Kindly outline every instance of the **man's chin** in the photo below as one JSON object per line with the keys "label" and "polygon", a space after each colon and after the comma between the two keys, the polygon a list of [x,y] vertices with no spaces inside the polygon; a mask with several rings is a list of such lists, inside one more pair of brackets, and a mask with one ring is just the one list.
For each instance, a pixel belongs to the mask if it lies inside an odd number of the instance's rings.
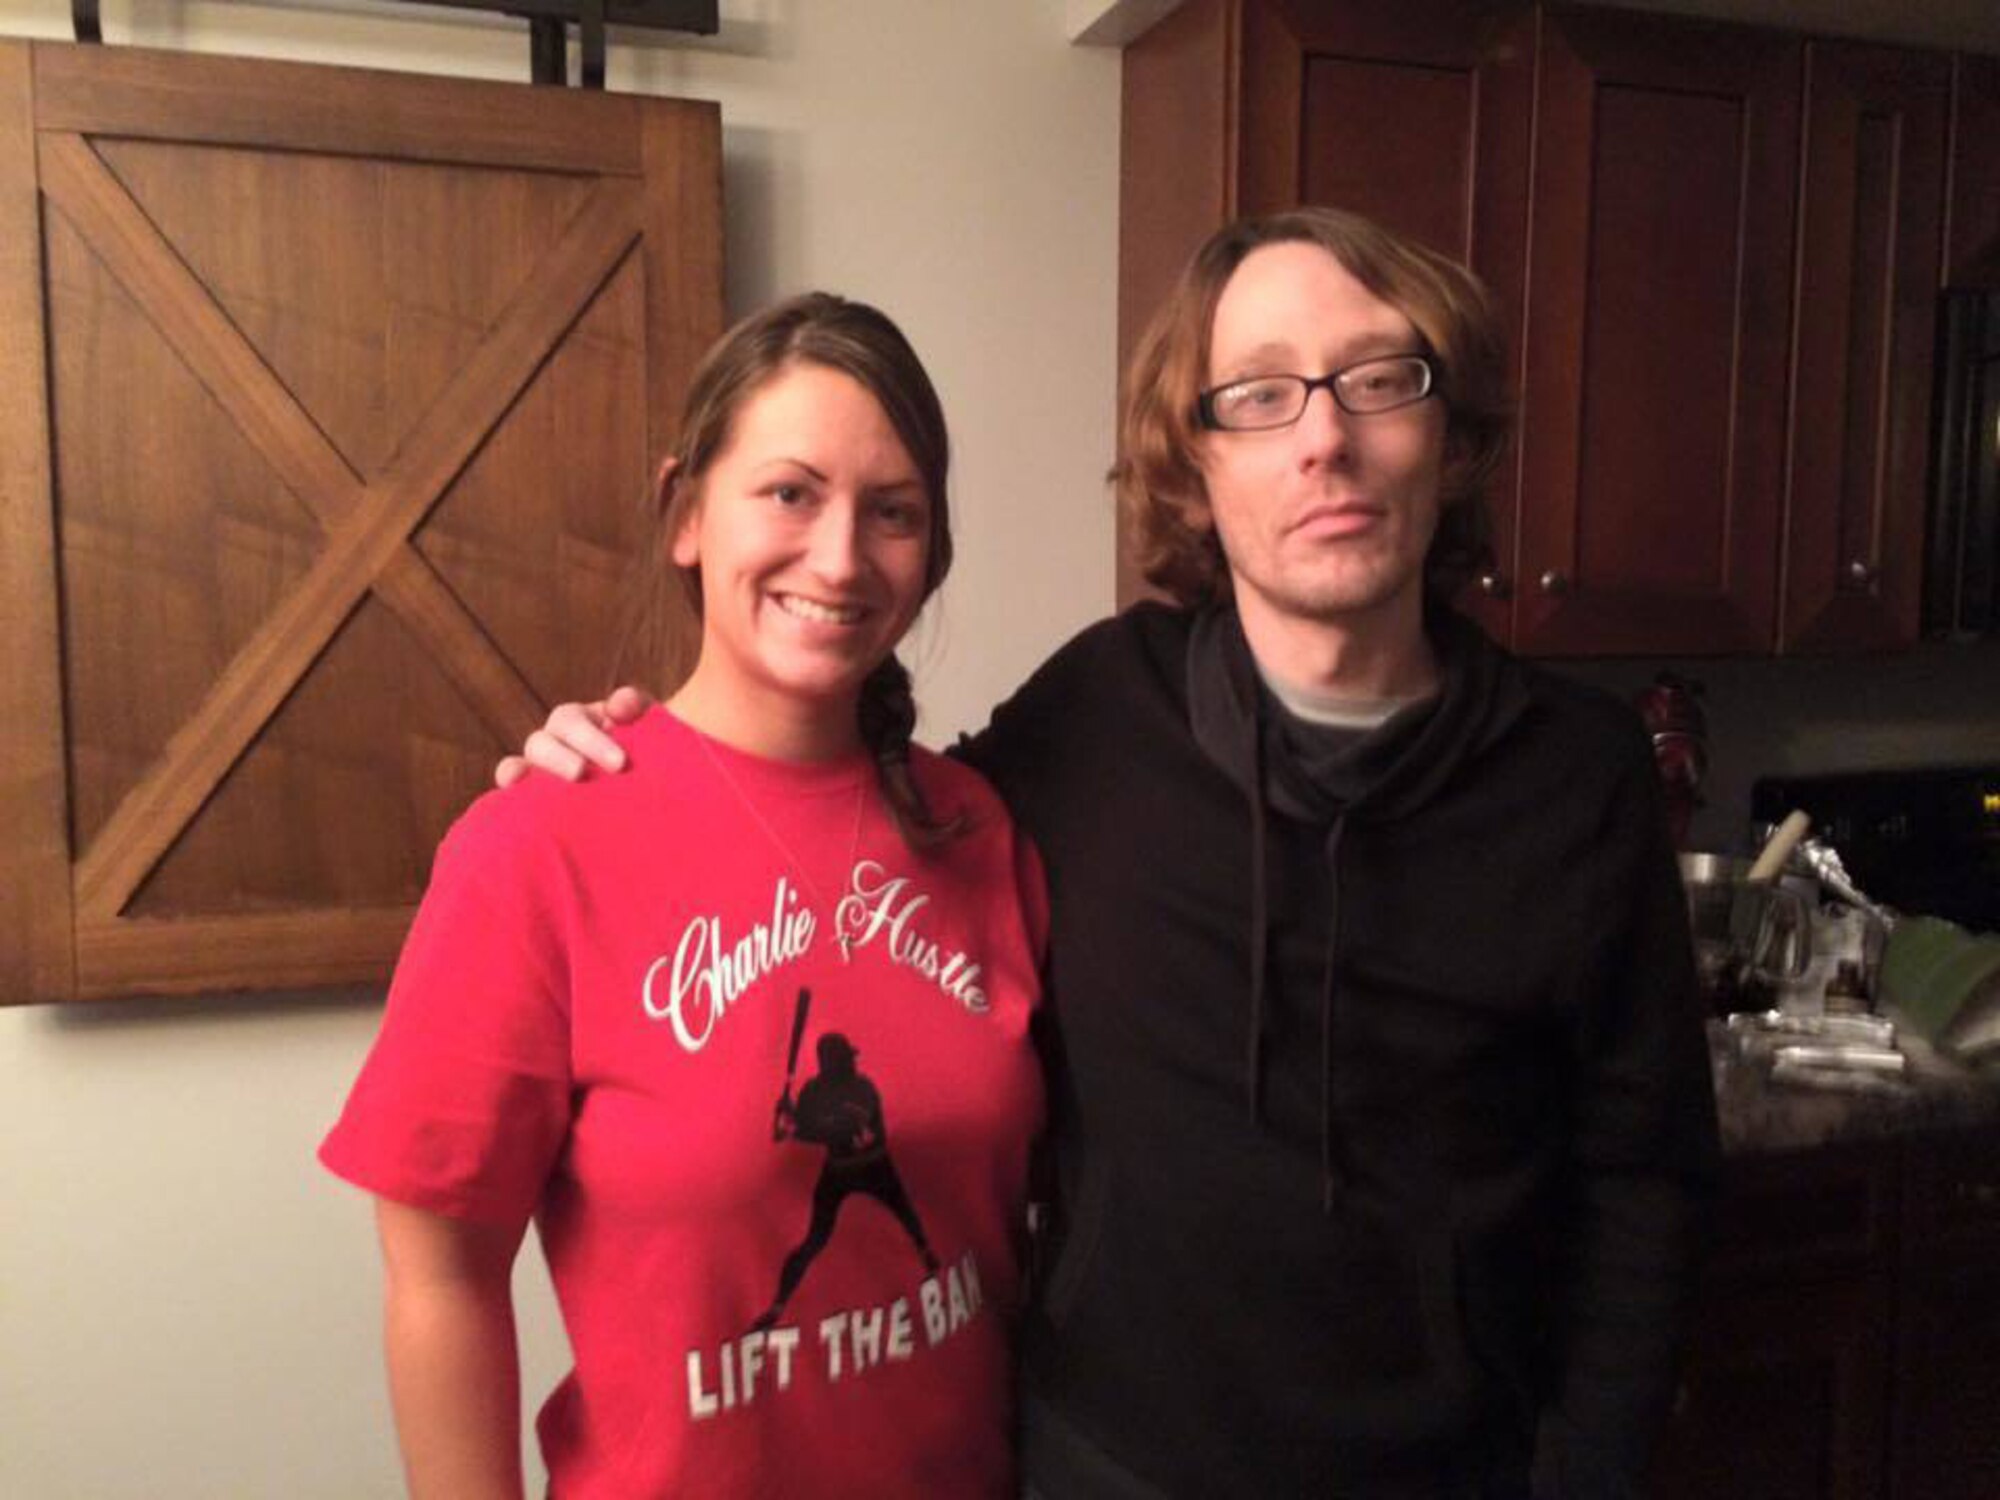
{"label": "man's chin", "polygon": [[1385,572],[1370,572],[1265,596],[1277,611],[1292,618],[1333,626],[1351,626],[1363,620],[1391,621],[1402,618],[1406,608],[1412,618],[1420,618],[1421,612],[1408,607],[1420,597],[1421,581],[1400,575],[1392,576]]}

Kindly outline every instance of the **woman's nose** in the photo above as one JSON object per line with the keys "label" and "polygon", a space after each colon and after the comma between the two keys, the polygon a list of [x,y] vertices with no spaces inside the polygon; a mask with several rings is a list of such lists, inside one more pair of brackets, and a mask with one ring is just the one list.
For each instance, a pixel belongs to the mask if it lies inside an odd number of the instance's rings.
{"label": "woman's nose", "polygon": [[855,575],[860,567],[859,509],[851,503],[841,502],[824,506],[817,517],[809,537],[808,562],[815,573],[830,580],[845,580]]}

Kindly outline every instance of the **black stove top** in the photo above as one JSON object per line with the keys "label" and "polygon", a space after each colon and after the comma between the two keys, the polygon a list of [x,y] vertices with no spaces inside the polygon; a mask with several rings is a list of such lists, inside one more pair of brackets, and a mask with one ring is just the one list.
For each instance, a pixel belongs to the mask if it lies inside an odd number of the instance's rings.
{"label": "black stove top", "polygon": [[1868,896],[1905,913],[1937,915],[1977,930],[2000,931],[2000,762],[1762,778],[1752,786],[1752,821],[1774,823],[1793,807],[1804,808],[1813,820],[1813,835],[1834,848],[1858,887]]}

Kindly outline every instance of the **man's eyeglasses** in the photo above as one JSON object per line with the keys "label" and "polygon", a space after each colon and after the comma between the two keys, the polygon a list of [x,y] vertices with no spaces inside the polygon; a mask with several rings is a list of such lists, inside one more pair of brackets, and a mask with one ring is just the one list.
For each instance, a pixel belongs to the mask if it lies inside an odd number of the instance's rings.
{"label": "man's eyeglasses", "polygon": [[1269,375],[1231,382],[1200,393],[1198,400],[1199,423],[1210,430],[1243,431],[1274,429],[1292,425],[1300,418],[1313,391],[1325,387],[1342,410],[1354,415],[1375,415],[1410,405],[1434,393],[1437,369],[1429,355],[1413,354],[1370,358],[1314,379],[1295,375]]}

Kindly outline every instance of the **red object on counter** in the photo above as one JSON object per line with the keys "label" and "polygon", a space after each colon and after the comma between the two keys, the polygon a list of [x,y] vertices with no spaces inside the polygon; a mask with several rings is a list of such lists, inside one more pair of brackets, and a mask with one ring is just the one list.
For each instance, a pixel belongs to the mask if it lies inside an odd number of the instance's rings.
{"label": "red object on counter", "polygon": [[1707,722],[1700,702],[1703,684],[1662,670],[1651,685],[1636,697],[1636,705],[1651,737],[1655,762],[1661,782],[1670,839],[1678,851],[1689,847],[1689,831],[1694,810],[1703,803],[1698,790],[1708,764]]}

